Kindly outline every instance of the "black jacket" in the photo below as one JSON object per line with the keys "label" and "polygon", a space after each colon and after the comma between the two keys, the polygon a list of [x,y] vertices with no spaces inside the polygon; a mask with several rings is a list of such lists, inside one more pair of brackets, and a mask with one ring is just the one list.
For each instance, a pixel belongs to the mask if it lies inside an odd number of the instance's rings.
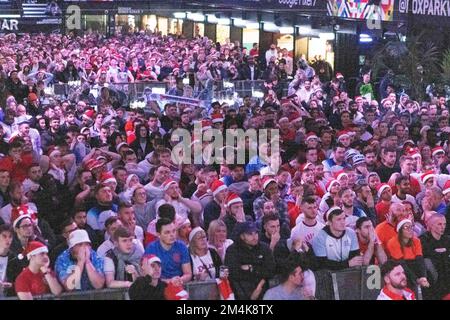
{"label": "black jacket", "polygon": [[[242,300],[240,299],[248,300],[255,289],[261,280],[264,279],[268,280],[275,275],[275,262],[272,253],[267,245],[260,243],[254,247],[250,247],[244,243],[239,239],[228,248],[225,259],[225,263],[229,268],[230,273],[229,277],[233,290],[237,299]],[[253,269],[245,271],[241,269],[241,265],[251,265]],[[262,298],[267,287],[265,287],[262,291],[261,296]]]}
{"label": "black jacket", "polygon": [[[251,77],[251,73],[250,66],[246,64],[241,68],[240,73],[242,81],[243,80],[252,80]],[[257,80],[260,79],[261,73],[261,72],[258,66],[255,65],[254,68],[254,75],[253,80]]]}
{"label": "black jacket", "polygon": [[204,229],[208,231],[209,226],[212,221],[217,219],[220,217],[221,209],[220,205],[214,200],[205,205],[203,216],[204,218]]}
{"label": "black jacket", "polygon": [[130,287],[128,292],[131,300],[166,300],[164,295],[164,291],[166,287],[166,284],[160,280],[159,280],[157,285],[158,286],[154,287],[150,284],[152,279],[148,274],[147,276],[137,278]]}
{"label": "black jacket", "polygon": [[[26,267],[26,264],[22,261],[24,260],[19,260],[17,256],[13,252],[9,252],[8,255],[8,260],[6,270],[6,277],[5,282],[7,282],[14,283],[17,277],[21,272],[24,267]],[[16,294],[14,288],[14,284],[12,287],[5,290],[5,295],[8,296],[15,296]]]}

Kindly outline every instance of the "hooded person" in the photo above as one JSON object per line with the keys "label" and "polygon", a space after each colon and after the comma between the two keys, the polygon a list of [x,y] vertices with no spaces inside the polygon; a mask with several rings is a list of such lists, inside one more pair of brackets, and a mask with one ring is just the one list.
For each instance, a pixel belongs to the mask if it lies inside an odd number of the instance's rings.
{"label": "hooded person", "polygon": [[271,251],[267,245],[260,242],[257,227],[253,222],[247,221],[242,223],[237,224],[234,231],[237,241],[228,248],[225,258],[225,263],[229,268],[229,277],[232,287],[237,299],[257,299],[263,296],[268,286],[267,280],[272,277],[275,272],[275,262]]}

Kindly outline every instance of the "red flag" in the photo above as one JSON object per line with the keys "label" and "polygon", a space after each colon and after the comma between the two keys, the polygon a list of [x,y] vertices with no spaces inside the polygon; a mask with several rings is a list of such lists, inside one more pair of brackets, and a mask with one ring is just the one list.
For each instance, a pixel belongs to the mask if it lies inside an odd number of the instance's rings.
{"label": "red flag", "polygon": [[220,279],[216,278],[216,280],[218,288],[221,298],[221,300],[235,300],[235,297],[231,287],[230,283],[228,279]]}

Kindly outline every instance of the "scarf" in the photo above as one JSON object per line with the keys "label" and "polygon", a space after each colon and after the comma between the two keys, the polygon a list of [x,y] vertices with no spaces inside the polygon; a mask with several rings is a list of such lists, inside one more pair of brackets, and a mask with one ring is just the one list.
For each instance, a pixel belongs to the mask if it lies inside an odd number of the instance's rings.
{"label": "scarf", "polygon": [[117,259],[116,272],[116,280],[125,281],[127,280],[128,276],[124,268],[128,265],[133,265],[139,274],[141,273],[140,266],[140,261],[142,256],[142,252],[138,252],[136,244],[131,253],[125,254],[119,251],[117,247],[112,250]]}

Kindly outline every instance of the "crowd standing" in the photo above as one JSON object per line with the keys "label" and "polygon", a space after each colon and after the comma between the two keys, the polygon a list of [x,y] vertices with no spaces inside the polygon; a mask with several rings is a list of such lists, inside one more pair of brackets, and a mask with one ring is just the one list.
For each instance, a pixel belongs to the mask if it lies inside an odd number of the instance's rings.
{"label": "crowd standing", "polygon": [[[320,270],[336,271],[375,264],[380,265],[384,284],[378,299],[406,300],[415,299],[415,289],[420,286],[426,299],[442,299],[450,293],[449,225],[450,191],[449,109],[444,95],[416,102],[405,94],[397,95],[392,82],[376,90],[369,68],[363,70],[355,92],[348,92],[344,75],[338,72],[325,76],[302,59],[295,62],[287,50],[271,45],[267,52],[261,54],[256,43],[249,52],[237,43],[215,44],[206,38],[185,39],[175,36],[140,33],[106,39],[94,34],[81,37],[54,35],[16,36],[12,34],[0,37],[0,137],[0,295],[30,299],[41,294],[128,287],[131,299],[187,299],[186,284],[192,281],[217,280],[222,299],[313,299],[316,295],[316,272]],[[171,137],[176,128],[191,130],[198,121],[203,129],[278,128],[281,136],[279,153],[266,145],[267,157],[247,157],[244,164],[176,164],[171,156],[173,147],[179,142]],[[156,101],[148,101],[145,110],[122,106],[111,85],[152,80],[168,82],[170,96],[188,95],[183,78],[201,88],[209,89],[208,81],[264,80],[266,89],[261,100],[246,95],[238,107],[215,101],[206,112],[202,107],[168,102],[161,109]],[[63,100],[48,95],[46,87],[76,81],[98,90],[98,94]],[[254,147],[249,142],[241,152]],[[203,141],[204,150],[211,144]],[[274,162],[281,164],[275,171]]]}

